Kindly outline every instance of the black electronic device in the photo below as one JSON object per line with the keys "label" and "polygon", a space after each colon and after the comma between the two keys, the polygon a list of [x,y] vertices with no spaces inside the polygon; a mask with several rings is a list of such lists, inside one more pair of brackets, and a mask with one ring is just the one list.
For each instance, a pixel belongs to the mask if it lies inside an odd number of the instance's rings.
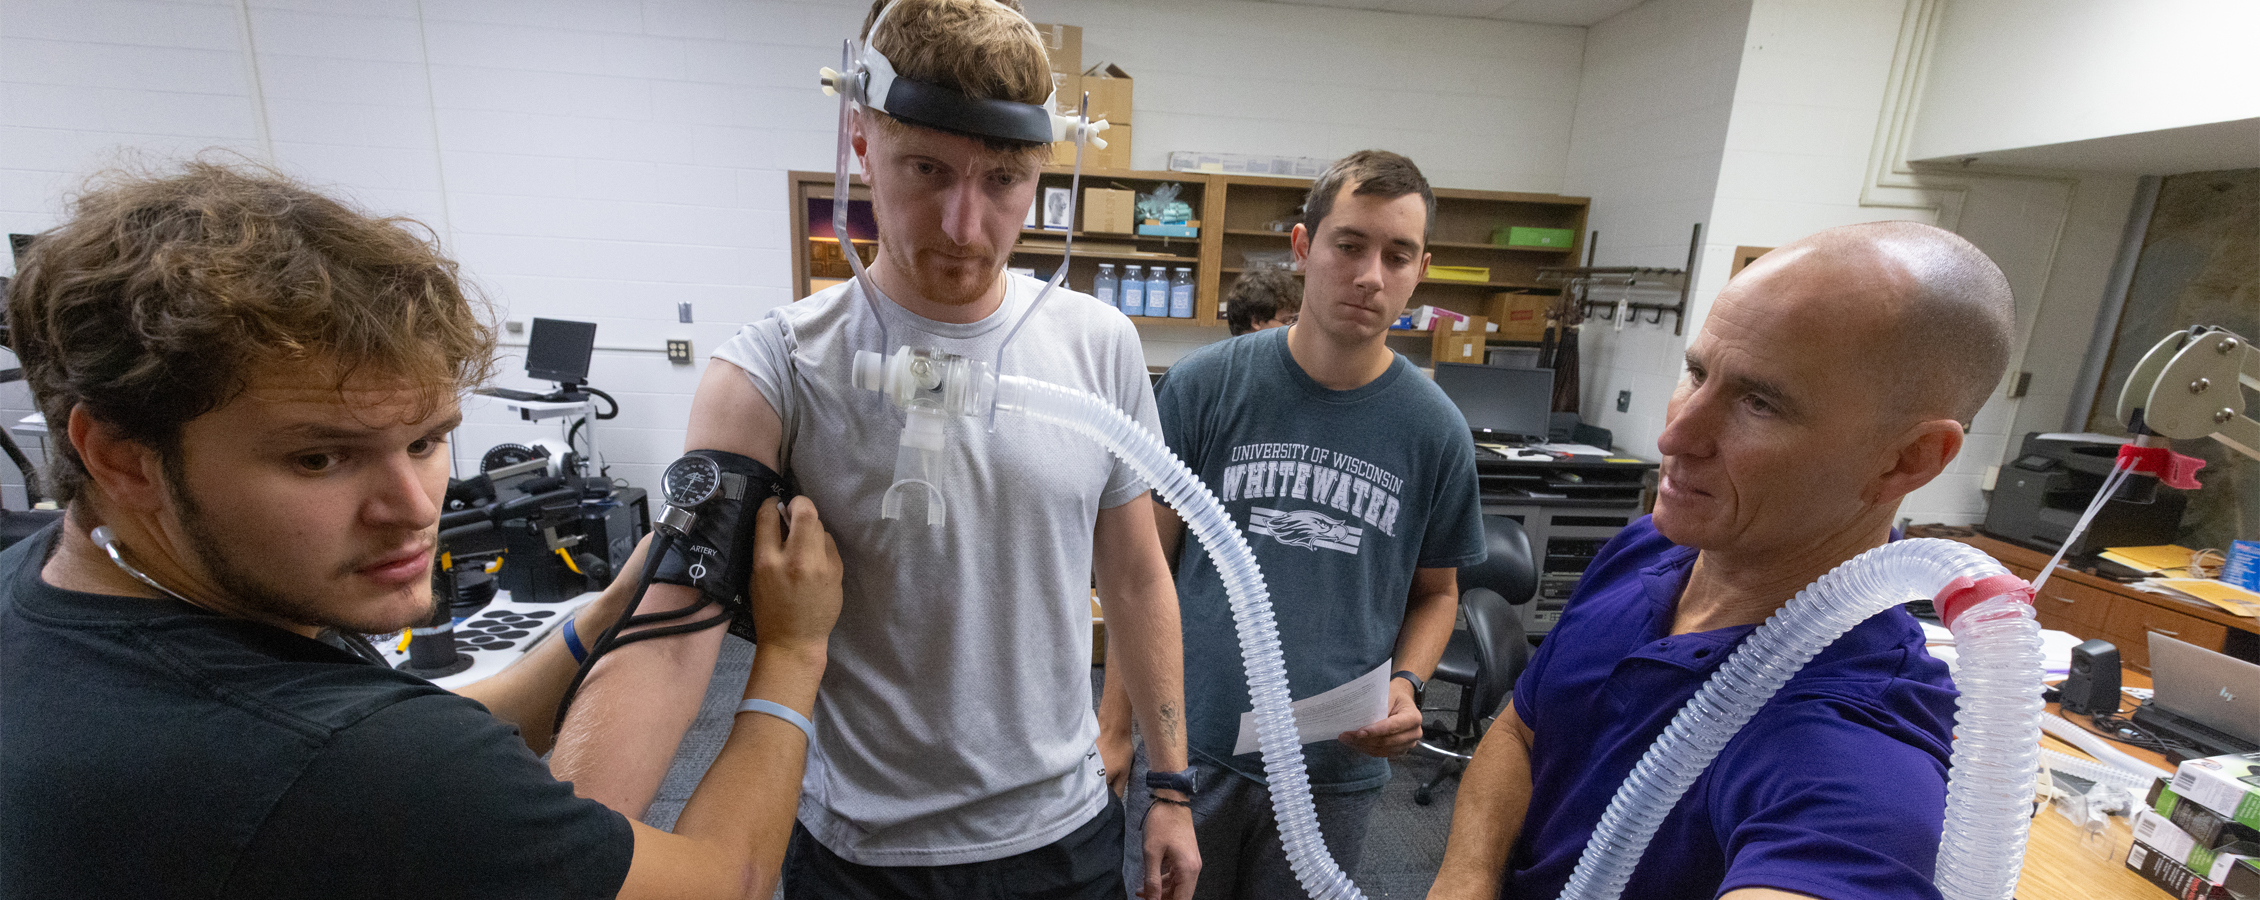
{"label": "black electronic device", "polygon": [[533,318],[527,347],[526,370],[529,376],[558,383],[569,390],[587,382],[597,326],[593,323],[539,318]]}
{"label": "black electronic device", "polygon": [[1511,441],[1546,440],[1552,431],[1553,370],[1439,362],[1435,367],[1435,382],[1462,413],[1475,436],[1481,439]]}
{"label": "black electronic device", "polygon": [[[2045,552],[2057,551],[2112,471],[2122,441],[2098,436],[2045,435],[2033,432],[2023,437],[2018,459],[2000,468],[1981,529],[1988,535]],[[2115,546],[2149,546],[2173,543],[2188,501],[2183,492],[2159,485],[2154,475],[2131,475],[2105,504],[2076,544],[2065,553],[2074,558]]]}
{"label": "black electronic device", "polygon": [[2069,675],[2059,687],[2061,709],[2067,714],[2086,715],[2099,713],[2114,714],[2119,711],[2121,686],[2121,663],[2119,651],[2111,642],[2091,638],[2072,649]]}

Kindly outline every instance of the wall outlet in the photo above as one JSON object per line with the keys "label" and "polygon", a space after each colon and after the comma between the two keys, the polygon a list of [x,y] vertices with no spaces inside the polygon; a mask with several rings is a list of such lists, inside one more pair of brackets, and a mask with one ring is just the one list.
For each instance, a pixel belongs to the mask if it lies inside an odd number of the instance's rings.
{"label": "wall outlet", "polygon": [[691,341],[686,339],[668,339],[666,343],[666,352],[668,360],[672,363],[682,365],[689,365],[692,361],[691,352]]}
{"label": "wall outlet", "polygon": [[1629,412],[1629,408],[1631,397],[1631,391],[1627,390],[1620,390],[1617,395],[1615,406],[1616,411],[1620,412]]}
{"label": "wall outlet", "polygon": [[505,321],[505,329],[506,333],[514,335],[523,334],[525,331],[525,323],[521,320],[513,320]]}
{"label": "wall outlet", "polygon": [[678,303],[678,313],[679,323],[684,324],[689,324],[693,323],[693,311],[692,302],[684,301]]}

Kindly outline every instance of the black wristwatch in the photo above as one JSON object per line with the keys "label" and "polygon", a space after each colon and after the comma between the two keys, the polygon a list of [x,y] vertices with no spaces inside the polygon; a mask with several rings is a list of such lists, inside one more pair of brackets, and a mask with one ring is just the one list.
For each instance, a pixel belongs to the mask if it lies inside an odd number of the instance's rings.
{"label": "black wristwatch", "polygon": [[1416,706],[1422,705],[1425,700],[1425,681],[1409,670],[1399,670],[1391,674],[1393,678],[1401,678],[1407,680],[1414,689]]}
{"label": "black wristwatch", "polygon": [[1148,771],[1144,778],[1146,787],[1151,790],[1169,789],[1181,792],[1189,801],[1195,794],[1194,770],[1189,767],[1184,770],[1176,772],[1166,772]]}

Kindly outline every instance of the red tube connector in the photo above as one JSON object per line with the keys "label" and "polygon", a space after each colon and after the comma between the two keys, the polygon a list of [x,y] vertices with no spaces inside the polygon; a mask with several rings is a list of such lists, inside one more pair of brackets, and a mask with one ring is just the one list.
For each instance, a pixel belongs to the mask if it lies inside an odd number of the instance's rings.
{"label": "red tube connector", "polygon": [[1934,608],[1950,631],[1961,614],[1979,603],[1997,596],[2010,595],[2030,606],[2033,601],[2033,591],[2029,584],[2013,574],[2005,573],[1974,581],[1966,576],[1958,576],[1938,593],[1933,602]]}
{"label": "red tube connector", "polygon": [[2129,443],[2121,446],[2118,452],[2118,459],[2127,463],[2127,467],[2137,473],[2153,475],[2166,485],[2177,489],[2192,490],[2201,487],[2194,477],[2195,473],[2208,465],[2206,461],[2176,453],[2166,446],[2144,447]]}

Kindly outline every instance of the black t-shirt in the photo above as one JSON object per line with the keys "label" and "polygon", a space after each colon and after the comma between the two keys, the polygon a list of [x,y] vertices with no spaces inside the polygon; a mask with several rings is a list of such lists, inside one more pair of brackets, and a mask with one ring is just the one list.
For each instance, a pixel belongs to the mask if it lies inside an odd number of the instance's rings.
{"label": "black t-shirt", "polygon": [[0,554],[0,898],[480,897],[614,897],[625,879],[635,840],[627,819],[558,782],[516,733],[476,702],[295,633],[211,613],[177,601],[56,590],[38,578],[57,531],[52,527]]}

